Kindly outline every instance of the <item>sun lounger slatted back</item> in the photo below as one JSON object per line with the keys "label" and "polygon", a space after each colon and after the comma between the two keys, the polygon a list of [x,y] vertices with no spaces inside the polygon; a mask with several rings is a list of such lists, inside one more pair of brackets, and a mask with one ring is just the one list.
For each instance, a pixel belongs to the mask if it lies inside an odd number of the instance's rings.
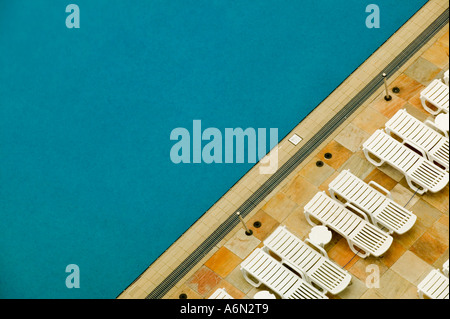
{"label": "sun lounger slatted back", "polygon": [[448,260],[444,263],[443,267],[443,271],[446,276],[449,276],[449,260]]}
{"label": "sun lounger slatted back", "polygon": [[[363,151],[368,161],[377,166],[387,163],[404,174],[410,187],[419,194],[423,194],[428,191],[435,193],[442,190],[448,184],[449,178],[448,172],[408,148],[381,130],[377,130],[363,145]],[[376,156],[377,160],[372,157]]]}
{"label": "sun lounger slatted back", "polygon": [[426,157],[430,160],[445,168],[448,172],[449,168],[449,139],[447,138],[409,114],[404,110],[399,110],[386,124],[386,132],[390,134],[394,134],[403,140],[403,144],[407,144],[414,148],[424,152]]}
{"label": "sun lounger slatted back", "polygon": [[[403,234],[412,228],[415,223],[417,218],[414,214],[398,204],[390,198],[390,193],[381,186],[373,182],[368,184],[352,174],[348,169],[340,173],[329,185],[329,189],[331,196],[344,202],[352,205],[366,213],[371,217],[372,223],[380,228],[384,228],[388,229],[390,233],[394,232],[398,234]],[[380,189],[386,192],[386,194],[381,194]],[[377,189],[373,188],[369,185],[375,185]]]}
{"label": "sun lounger slatted back", "polygon": [[431,299],[449,299],[449,278],[444,275],[438,270],[434,268],[428,275],[418,286],[418,293],[421,299],[425,296]]}
{"label": "sun lounger slatted back", "polygon": [[[319,192],[314,197],[305,207],[305,214],[308,222],[313,226],[316,224],[311,220],[311,216],[318,220],[322,224],[335,231],[347,239],[349,245],[353,252],[363,258],[365,258],[371,255],[378,257],[382,255],[388,250],[392,243],[393,239],[390,235],[371,224],[350,211],[342,204],[332,199],[323,192]],[[361,248],[365,253],[360,252]]]}
{"label": "sun lounger slatted back", "polygon": [[241,263],[241,270],[246,280],[253,286],[258,287],[263,284],[277,294],[283,299],[328,299],[325,295],[286,267],[270,256],[262,250],[258,248],[248,257]]}
{"label": "sun lounger slatted back", "polygon": [[283,226],[279,226],[264,242],[264,249],[280,257],[283,263],[298,271],[304,272],[307,278],[311,282],[322,288],[325,293],[328,292],[334,295],[338,294],[344,290],[351,282],[351,275],[333,262],[327,258],[326,252],[320,247],[315,247],[324,252],[319,253],[306,243],[301,240],[289,231]]}
{"label": "sun lounger slatted back", "polygon": [[442,112],[449,113],[449,86],[437,79],[431,82],[420,94],[421,101],[424,108],[426,110],[432,115],[436,115]]}
{"label": "sun lounger slatted back", "polygon": [[234,299],[233,297],[228,294],[224,288],[219,288],[221,289],[217,289],[208,299]]}

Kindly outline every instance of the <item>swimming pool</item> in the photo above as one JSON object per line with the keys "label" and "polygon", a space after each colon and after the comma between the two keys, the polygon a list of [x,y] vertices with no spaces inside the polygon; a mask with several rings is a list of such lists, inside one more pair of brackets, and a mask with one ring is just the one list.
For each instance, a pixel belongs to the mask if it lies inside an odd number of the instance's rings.
{"label": "swimming pool", "polygon": [[[417,1],[378,1],[381,11],[381,29],[368,29],[365,24],[367,3],[355,0],[336,5],[336,1],[319,1],[308,3],[289,1],[281,6],[275,0],[266,0],[253,3],[246,1],[134,1],[132,5],[122,0],[75,0],[81,11],[81,29],[66,29],[65,3],[60,5],[51,0],[0,2],[0,252],[0,298],[114,298],[250,169],[253,164],[200,164],[176,165],[170,160],[169,153],[173,143],[169,138],[171,131],[178,127],[191,128],[193,120],[200,119],[205,127],[228,128],[278,128],[281,139],[427,1]],[[67,289],[65,267],[74,263],[80,267],[80,289]]]}

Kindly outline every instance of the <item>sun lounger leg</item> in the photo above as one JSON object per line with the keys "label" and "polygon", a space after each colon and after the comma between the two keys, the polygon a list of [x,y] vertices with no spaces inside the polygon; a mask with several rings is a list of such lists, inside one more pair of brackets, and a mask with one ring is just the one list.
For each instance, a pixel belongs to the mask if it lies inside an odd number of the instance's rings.
{"label": "sun lounger leg", "polygon": [[384,161],[380,159],[379,158],[379,162],[378,162],[371,157],[371,153],[368,150],[364,149],[364,151],[363,151],[367,160],[375,166],[379,167],[383,165],[384,163]]}
{"label": "sun lounger leg", "polygon": [[422,195],[427,192],[427,189],[424,188],[416,184],[407,176],[406,177],[407,184],[411,187],[410,188],[416,192],[418,193],[416,194]]}
{"label": "sun lounger leg", "polygon": [[348,240],[348,242],[349,246],[352,251],[353,252],[360,257],[364,259],[365,258],[366,258],[371,254],[366,253],[364,254],[359,251],[352,241]]}
{"label": "sun lounger leg", "polygon": [[305,212],[305,217],[307,221],[310,225],[314,227],[315,226],[320,226],[320,224],[316,223],[311,220],[311,217],[309,213]]}
{"label": "sun lounger leg", "polygon": [[256,281],[248,275],[248,273],[243,269],[241,269],[243,275],[247,282],[256,288],[258,288],[261,284],[261,282]]}
{"label": "sun lounger leg", "polygon": [[423,292],[419,290],[418,289],[418,294],[420,299],[424,299]]}

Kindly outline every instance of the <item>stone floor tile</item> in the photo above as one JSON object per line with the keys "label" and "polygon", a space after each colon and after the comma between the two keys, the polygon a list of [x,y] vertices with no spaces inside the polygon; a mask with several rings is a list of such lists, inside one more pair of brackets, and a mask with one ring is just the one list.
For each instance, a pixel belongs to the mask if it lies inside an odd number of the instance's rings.
{"label": "stone floor tile", "polygon": [[371,300],[382,299],[386,299],[385,297],[380,294],[376,288],[370,288],[372,289],[368,289],[360,298],[361,299],[367,299]]}
{"label": "stone floor tile", "polygon": [[380,287],[378,291],[381,295],[388,299],[398,299],[404,294],[411,284],[405,279],[395,272],[393,270],[389,269],[381,276],[380,281]]}
{"label": "stone floor tile", "polygon": [[356,152],[362,149],[362,145],[371,135],[353,124],[350,124],[346,127],[336,136],[335,141],[342,145],[352,152]]}
{"label": "stone floor tile", "polygon": [[354,276],[352,276],[352,284],[345,289],[344,291],[337,295],[342,299],[359,299],[366,293],[368,289],[365,284],[365,283],[360,280]]}
{"label": "stone floor tile", "polygon": [[433,268],[432,266],[410,251],[406,251],[400,258],[391,268],[391,269],[411,283],[415,285],[419,284],[420,280],[425,273],[428,274]]}
{"label": "stone floor tile", "polygon": [[447,185],[443,190],[437,193],[433,193],[429,192],[423,195],[422,199],[437,209],[448,216],[449,214],[449,185]]}
{"label": "stone floor tile", "polygon": [[392,100],[388,101],[386,101],[383,97],[379,97],[376,101],[371,107],[379,112],[386,117],[389,118],[393,117],[399,110],[404,108],[407,102],[407,100],[405,100],[399,97],[394,94],[392,94]]}
{"label": "stone floor tile", "polygon": [[449,48],[442,42],[438,41],[422,54],[422,58],[423,58],[432,63],[439,68],[443,69],[449,62]]}
{"label": "stone floor tile", "polygon": [[381,259],[381,260],[386,267],[390,267],[408,250],[400,243],[399,243],[396,237],[399,235],[394,235],[394,240],[391,246]]}
{"label": "stone floor tile", "polygon": [[449,31],[447,31],[439,40],[438,38],[438,42],[439,42],[444,45],[444,46],[449,47]]}
{"label": "stone floor tile", "polygon": [[283,225],[284,225],[294,234],[301,239],[302,239],[306,238],[309,234],[311,230],[312,226],[308,223],[304,214],[304,211],[303,207],[299,207],[296,211],[289,215],[289,217],[284,221]]}
{"label": "stone floor tile", "polygon": [[333,180],[337,178],[337,176],[341,173],[336,171],[329,177],[319,186],[319,190],[321,191],[325,191],[329,196],[329,185]]}
{"label": "stone floor tile", "polygon": [[439,269],[442,271],[443,266],[445,262],[449,260],[449,249],[447,249],[441,257],[437,259],[433,265],[434,268]]}
{"label": "stone floor tile", "polygon": [[323,165],[320,167],[315,164],[321,160],[316,157],[305,166],[298,174],[303,177],[312,184],[317,187],[321,185],[324,181],[332,175],[336,171],[331,167],[322,161]]}
{"label": "stone floor tile", "polygon": [[242,229],[235,234],[230,240],[226,242],[224,246],[241,259],[245,259],[261,242],[260,240],[253,236],[247,236],[243,227]]}
{"label": "stone floor tile", "polygon": [[339,265],[347,270],[351,268],[360,258],[360,257],[354,254],[350,249],[347,240],[343,237],[336,245],[327,252],[330,259],[334,261]]}
{"label": "stone floor tile", "polygon": [[248,283],[244,277],[240,269],[240,266],[238,266],[225,278],[228,283],[229,283],[237,289],[245,294],[246,294],[254,287]]}
{"label": "stone floor tile", "polygon": [[[338,141],[333,140],[324,148],[317,154],[317,157],[331,167],[335,169],[339,168],[351,157],[353,153],[349,150],[337,142]],[[325,158],[325,153],[330,153],[333,157],[330,159]]]}
{"label": "stone floor tile", "polygon": [[426,227],[431,227],[438,219],[442,217],[442,213],[437,209],[433,206],[421,199],[419,199],[411,208],[412,212],[416,215],[418,220]]}
{"label": "stone floor tile", "polygon": [[295,202],[288,198],[286,194],[279,192],[268,201],[262,208],[262,210],[271,216],[275,219],[280,223],[295,210],[299,207]]}
{"label": "stone floor tile", "polygon": [[406,101],[407,101],[419,92],[423,90],[425,86],[419,82],[405,74],[401,74],[396,80],[394,80],[390,86],[390,90],[392,90],[392,88],[397,87],[401,90],[400,91],[399,93],[394,93],[396,96]]}
{"label": "stone floor tile", "polygon": [[419,199],[410,189],[405,187],[400,184],[398,184],[390,191],[393,199],[395,202],[404,207],[407,206],[408,209],[416,204]]}
{"label": "stone floor tile", "polygon": [[352,174],[363,180],[373,171],[374,167],[373,165],[364,158],[362,158],[359,154],[355,154],[347,160],[338,170],[340,172],[344,170],[350,170]]}
{"label": "stone floor tile", "polygon": [[314,185],[301,176],[296,176],[293,181],[283,188],[282,192],[286,195],[299,206],[303,206],[313,198],[315,194],[319,191],[317,186]]}
{"label": "stone floor tile", "polygon": [[[280,223],[262,210],[260,210],[246,223],[248,228],[253,231],[253,236],[257,238],[261,241],[263,241],[278,227]],[[258,228],[254,226],[254,222],[260,222],[261,226]]]}
{"label": "stone floor tile", "polygon": [[440,239],[435,237],[428,232],[425,232],[414,244],[410,249],[414,253],[429,264],[432,264],[438,260],[445,252],[448,248],[448,242],[446,243],[442,242]]}
{"label": "stone floor tile", "polygon": [[405,248],[408,249],[426,232],[428,228],[423,225],[420,221],[416,221],[414,225],[409,231],[402,235],[393,234],[394,240],[395,240]]}
{"label": "stone floor tile", "polygon": [[379,272],[380,277],[389,268],[382,262],[382,258],[378,258],[371,256],[364,259],[360,258],[348,271],[363,282],[365,282],[372,273],[371,266],[376,266]]}
{"label": "stone floor tile", "polygon": [[434,64],[420,56],[404,73],[411,78],[415,80],[425,86],[427,86],[437,75],[441,70],[441,69]]}
{"label": "stone floor tile", "polygon": [[187,285],[188,287],[198,294],[204,297],[223,279],[207,267],[203,266],[188,280]]}
{"label": "stone floor tile", "polygon": [[242,262],[242,259],[237,256],[225,247],[221,247],[205,264],[207,267],[223,278],[224,278],[238,265]]}
{"label": "stone floor tile", "polygon": [[384,129],[386,123],[389,119],[385,116],[379,112],[372,108],[368,107],[359,114],[352,122],[356,126],[371,135],[378,129]]}
{"label": "stone floor tile", "polygon": [[400,299],[409,299],[407,300],[419,299],[419,297],[417,291],[417,286],[416,286],[412,284],[408,284],[408,286],[406,290],[399,298]]}

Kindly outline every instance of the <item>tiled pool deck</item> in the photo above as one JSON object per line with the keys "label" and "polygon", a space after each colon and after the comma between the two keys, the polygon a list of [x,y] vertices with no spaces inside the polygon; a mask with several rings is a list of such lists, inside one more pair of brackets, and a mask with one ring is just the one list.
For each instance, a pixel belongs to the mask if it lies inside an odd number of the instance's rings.
{"label": "tiled pool deck", "polygon": [[[178,299],[180,294],[186,294],[190,300],[207,298],[218,288],[225,288],[235,299],[250,298],[258,291],[246,282],[241,274],[239,264],[256,248],[262,246],[262,241],[279,225],[285,225],[295,234],[303,239],[308,236],[311,229],[304,216],[303,207],[318,191],[327,191],[329,183],[344,169],[351,169],[352,173],[367,181],[374,180],[390,191],[396,201],[413,211],[418,217],[416,225],[403,236],[394,235],[394,243],[382,258],[359,258],[350,250],[345,239],[334,232],[332,242],[325,247],[330,258],[350,272],[354,283],[339,295],[329,297],[346,299],[373,298],[417,298],[417,284],[434,268],[440,268],[449,257],[449,187],[436,194],[417,195],[410,190],[403,176],[389,167],[376,168],[366,160],[361,150],[362,144],[376,130],[380,128],[401,108],[423,121],[432,117],[421,106],[419,94],[434,78],[442,78],[443,72],[449,68],[449,28],[448,23],[405,64],[388,81],[391,88],[397,86],[400,90],[389,103],[384,100],[383,88],[379,89],[350,117],[335,131],[267,197],[246,217],[247,226],[254,231],[253,236],[246,236],[241,225],[237,226],[173,287],[163,298]],[[284,163],[367,84],[374,76],[378,74],[448,7],[448,2],[443,0],[431,0],[409,21],[326,99],[279,144],[279,154],[280,166]],[[133,283],[118,298],[145,298],[226,219],[235,212],[241,204],[270,177],[259,173],[258,164],[248,173]],[[380,288],[367,288],[365,282],[368,275],[365,268],[373,263],[380,268]],[[288,140],[295,132],[304,139],[298,146],[292,145]],[[261,221],[262,227],[257,229],[253,227],[254,221]],[[320,159],[325,165],[319,168],[314,164]],[[324,153],[330,153],[334,156],[330,159],[324,158]]]}

